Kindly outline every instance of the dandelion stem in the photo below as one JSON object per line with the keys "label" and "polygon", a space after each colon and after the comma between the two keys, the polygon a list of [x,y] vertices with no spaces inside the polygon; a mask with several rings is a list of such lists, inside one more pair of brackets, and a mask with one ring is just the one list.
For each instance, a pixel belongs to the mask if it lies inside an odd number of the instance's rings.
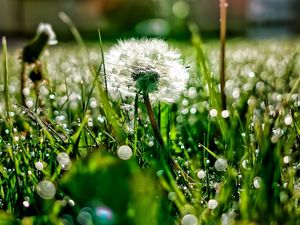
{"label": "dandelion stem", "polygon": [[220,0],[220,77],[221,91],[221,95],[222,109],[225,110],[226,108],[226,98],[224,90],[225,84],[225,49],[226,31],[226,27],[227,7],[227,1],[225,0]]}
{"label": "dandelion stem", "polygon": [[164,160],[166,160],[173,169],[174,175],[177,176],[177,172],[180,171],[182,172],[183,178],[186,185],[188,182],[189,176],[183,172],[180,166],[172,157],[170,153],[166,148],[157,123],[155,119],[154,113],[151,104],[148,93],[144,93],[143,96],[144,100],[147,110],[150,121],[153,129],[154,135],[157,140],[163,149],[163,151],[157,153],[161,153],[161,154],[163,161],[162,166],[163,164],[164,168],[168,174],[168,175],[171,180],[174,179],[171,173],[166,165]]}
{"label": "dandelion stem", "polygon": [[155,119],[154,113],[152,108],[148,93],[144,93],[143,96],[144,100],[147,110],[148,114],[154,134],[155,137],[161,146],[164,147],[164,141],[162,137],[157,123]]}

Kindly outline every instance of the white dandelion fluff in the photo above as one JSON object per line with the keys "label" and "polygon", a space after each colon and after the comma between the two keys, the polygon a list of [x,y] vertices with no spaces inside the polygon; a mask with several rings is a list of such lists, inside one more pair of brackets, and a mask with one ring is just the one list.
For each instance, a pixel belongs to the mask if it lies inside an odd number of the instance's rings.
{"label": "white dandelion fluff", "polygon": [[58,43],[58,41],[57,41],[55,32],[54,32],[52,27],[51,24],[47,23],[41,23],[38,25],[37,32],[38,34],[42,33],[46,33],[47,34],[49,38],[48,41],[48,45],[54,45]]}
{"label": "white dandelion fluff", "polygon": [[113,98],[121,97],[123,99],[131,98],[136,96],[136,93],[143,94],[150,94],[150,98],[152,102],[158,101],[169,102],[175,102],[176,100],[185,89],[189,76],[186,68],[183,63],[180,53],[176,49],[171,49],[166,42],[158,39],[143,39],[139,40],[133,39],[121,41],[110,49],[105,58],[106,71],[108,91]]}

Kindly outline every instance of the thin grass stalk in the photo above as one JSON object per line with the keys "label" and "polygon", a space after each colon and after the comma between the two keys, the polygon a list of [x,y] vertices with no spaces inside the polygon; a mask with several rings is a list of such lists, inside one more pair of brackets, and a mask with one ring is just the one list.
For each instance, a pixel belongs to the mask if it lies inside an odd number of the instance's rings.
{"label": "thin grass stalk", "polygon": [[2,37],[3,56],[3,67],[4,85],[4,89],[6,112],[6,116],[8,121],[10,121],[10,114],[9,116],[10,108],[9,98],[8,83],[8,70],[7,53],[7,47],[6,38],[4,37]]}
{"label": "thin grass stalk", "polygon": [[105,87],[105,90],[108,97],[108,92],[107,79],[106,72],[105,61],[103,47],[101,33],[99,28],[98,30],[99,42],[100,46],[101,56],[102,60],[103,72]]}
{"label": "thin grass stalk", "polygon": [[[92,67],[89,60],[89,53],[79,32],[76,27],[72,21],[64,12],[60,12],[59,15],[60,19],[68,26],[76,41],[79,45],[84,51],[88,60],[88,65],[91,73],[94,77],[98,85],[97,86],[99,94],[99,98],[102,104],[102,108],[106,117],[108,124],[112,130],[119,144],[123,144],[126,143],[126,137],[125,133],[122,129],[118,123],[118,116],[110,104],[110,102],[108,96],[106,92],[102,86],[102,83],[98,76],[98,73]],[[101,64],[102,66],[102,61]]]}
{"label": "thin grass stalk", "polygon": [[226,33],[227,7],[228,5],[226,0],[220,0],[220,77],[221,93],[221,97],[222,109],[225,110],[226,108],[226,98],[224,90],[225,86],[225,51]]}

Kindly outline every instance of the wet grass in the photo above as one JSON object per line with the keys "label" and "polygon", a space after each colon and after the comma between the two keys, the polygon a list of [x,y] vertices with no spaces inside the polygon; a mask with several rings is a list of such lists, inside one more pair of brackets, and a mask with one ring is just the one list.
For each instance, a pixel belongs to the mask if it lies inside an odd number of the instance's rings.
{"label": "wet grass", "polygon": [[[0,224],[135,224],[139,225],[172,224],[192,225],[199,224],[255,224],[259,225],[270,224],[300,224],[299,200],[300,196],[299,158],[300,132],[299,110],[300,106],[300,40],[229,41],[227,45],[225,94],[228,108],[222,111],[218,75],[218,46],[214,43],[204,45],[195,32],[190,44],[171,43],[182,50],[185,62],[190,65],[190,79],[187,89],[175,104],[160,103],[154,106],[154,113],[159,123],[160,131],[172,157],[179,166],[177,172],[157,154],[157,149],[164,150],[154,136],[145,106],[140,102],[137,113],[133,107],[125,107],[121,102],[106,95],[103,77],[98,72],[101,67],[102,57],[100,44],[86,46],[80,39],[78,44],[56,46],[41,58],[45,80],[40,82],[38,96],[31,80],[26,83],[26,107],[20,105],[19,81],[20,65],[16,52],[6,52],[4,40],[1,62],[0,143]],[[133,156],[128,160],[121,160],[117,150],[125,144],[133,150]],[[104,52],[109,47],[104,44]]]}

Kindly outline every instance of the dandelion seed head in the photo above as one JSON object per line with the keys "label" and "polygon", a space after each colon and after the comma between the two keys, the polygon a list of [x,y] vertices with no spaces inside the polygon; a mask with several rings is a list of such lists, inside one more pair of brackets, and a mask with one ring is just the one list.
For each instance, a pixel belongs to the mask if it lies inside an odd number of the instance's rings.
{"label": "dandelion seed head", "polygon": [[55,32],[54,32],[52,27],[51,24],[47,23],[41,23],[38,25],[37,32],[38,34],[42,33],[46,33],[48,36],[49,37],[48,42],[49,45],[54,45],[58,43],[57,39],[56,41],[56,36]]}
{"label": "dandelion seed head", "polygon": [[136,97],[135,96],[137,92],[144,92],[151,93],[150,97],[152,101],[175,102],[183,91],[185,90],[189,75],[180,57],[180,53],[176,50],[171,49],[167,43],[161,40],[155,39],[143,39],[139,40],[131,39],[125,41],[121,41],[116,45],[111,48],[105,58],[108,90],[113,98],[120,97],[123,99]]}

